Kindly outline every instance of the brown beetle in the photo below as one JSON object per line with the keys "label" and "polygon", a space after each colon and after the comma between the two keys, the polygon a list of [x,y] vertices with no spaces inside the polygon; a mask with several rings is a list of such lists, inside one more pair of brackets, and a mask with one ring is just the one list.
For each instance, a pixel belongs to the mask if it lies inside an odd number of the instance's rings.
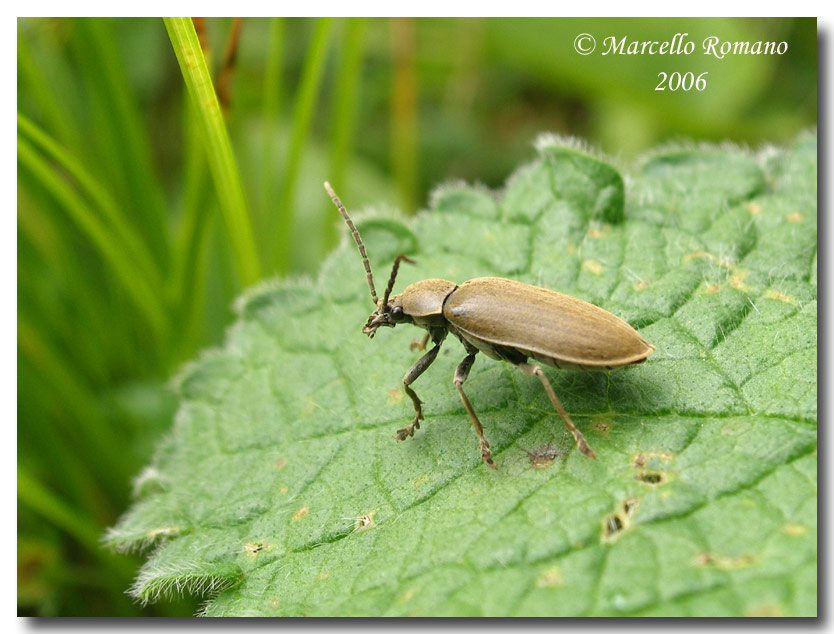
{"label": "brown beetle", "polygon": [[559,368],[607,369],[644,362],[655,350],[629,324],[610,313],[587,302],[550,290],[507,279],[494,277],[475,278],[460,285],[442,279],[428,279],[410,285],[399,295],[391,295],[400,262],[414,262],[402,254],[396,257],[385,293],[381,299],[377,296],[370,266],[361,237],[343,205],[327,182],[325,188],[347,223],[359,248],[375,307],[362,332],[372,338],[378,328],[410,323],[427,330],[421,349],[430,338],[434,346],[408,370],[403,378],[403,389],[414,405],[415,417],[409,425],[397,431],[396,438],[402,440],[413,435],[423,417],[420,400],[410,386],[434,361],[449,331],[460,340],[467,354],[455,371],[454,384],[479,437],[482,460],[491,468],[496,469],[481,423],[462,388],[479,350],[490,358],[514,363],[524,375],[538,377],[551,401],[584,455],[595,458],[595,453],[564,410],[542,369],[528,359]]}

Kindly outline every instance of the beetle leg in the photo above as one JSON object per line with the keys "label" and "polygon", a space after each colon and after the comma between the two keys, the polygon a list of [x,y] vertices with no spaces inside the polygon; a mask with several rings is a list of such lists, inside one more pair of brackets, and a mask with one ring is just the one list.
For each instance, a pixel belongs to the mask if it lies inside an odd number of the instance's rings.
{"label": "beetle leg", "polygon": [[436,358],[441,346],[442,340],[436,342],[433,348],[419,359],[406,373],[403,379],[403,387],[405,392],[411,399],[415,409],[415,416],[411,423],[406,427],[398,430],[395,436],[396,440],[402,440],[413,435],[415,429],[419,429],[419,421],[423,419],[421,405],[422,403],[415,392],[410,388],[410,384],[418,378],[431,364]]}
{"label": "beetle leg", "polygon": [[587,442],[582,434],[573,423],[563,408],[543,370],[539,366],[524,362],[516,365],[520,371],[527,376],[535,376],[539,378],[549,398],[561,417],[565,425],[573,436],[580,452],[589,457],[594,458],[596,457],[594,452]]}
{"label": "beetle leg", "polygon": [[465,408],[479,437],[481,454],[483,462],[493,469],[497,469],[492,459],[491,454],[490,446],[485,437],[483,427],[462,388],[462,384],[466,381],[470,370],[474,362],[477,349],[472,352],[471,351],[459,365],[456,370],[454,377],[454,384],[458,391]]}
{"label": "beetle leg", "polygon": [[419,351],[425,350],[430,335],[431,334],[427,332],[421,341],[414,339],[410,342],[409,346],[410,350],[421,350]]}

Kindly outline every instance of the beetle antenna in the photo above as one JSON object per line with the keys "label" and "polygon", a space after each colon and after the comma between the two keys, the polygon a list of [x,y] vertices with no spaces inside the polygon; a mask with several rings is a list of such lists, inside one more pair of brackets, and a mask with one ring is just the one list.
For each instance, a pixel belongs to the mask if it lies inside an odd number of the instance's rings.
{"label": "beetle antenna", "polygon": [[[341,214],[352,233],[354,239],[357,245],[363,261],[363,264],[367,274],[367,279],[374,304],[378,306],[378,299],[374,285],[373,276],[368,258],[366,252],[364,244],[358,231],[344,206],[341,202],[328,182],[324,182],[324,187]],[[393,277],[389,286],[393,286]],[[388,294],[387,292],[385,298],[387,303]]]}
{"label": "beetle antenna", "polygon": [[407,262],[410,264],[415,264],[417,263],[406,256],[401,254],[396,257],[393,266],[392,272],[383,298],[382,305],[387,308],[389,297],[392,291],[398,271],[401,260]]}

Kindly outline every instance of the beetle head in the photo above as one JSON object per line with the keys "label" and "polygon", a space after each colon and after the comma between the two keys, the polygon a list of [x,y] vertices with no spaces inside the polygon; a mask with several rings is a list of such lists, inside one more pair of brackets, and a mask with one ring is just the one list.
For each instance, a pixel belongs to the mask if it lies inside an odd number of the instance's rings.
{"label": "beetle head", "polygon": [[413,320],[405,313],[402,306],[402,295],[394,295],[389,298],[386,305],[381,298],[378,303],[377,310],[370,315],[367,322],[361,331],[372,339],[378,327],[393,327],[400,323],[409,323]]}
{"label": "beetle head", "polygon": [[414,261],[401,254],[396,257],[394,262],[391,275],[383,297],[377,301],[377,310],[369,316],[367,322],[362,331],[372,339],[378,327],[393,327],[399,323],[411,322],[412,318],[404,312],[402,304],[402,295],[390,296],[396,278],[400,263],[404,261],[415,265]]}

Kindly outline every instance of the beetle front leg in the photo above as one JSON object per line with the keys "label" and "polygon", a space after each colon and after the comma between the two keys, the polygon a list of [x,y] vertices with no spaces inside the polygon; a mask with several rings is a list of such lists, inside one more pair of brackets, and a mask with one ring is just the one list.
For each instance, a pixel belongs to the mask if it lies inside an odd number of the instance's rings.
{"label": "beetle front leg", "polygon": [[408,437],[413,436],[414,430],[420,427],[419,422],[423,417],[421,405],[422,403],[415,392],[410,388],[410,384],[418,378],[431,364],[436,358],[441,346],[442,340],[436,342],[433,348],[416,362],[407,372],[403,378],[403,387],[405,392],[411,399],[415,409],[415,416],[411,423],[406,427],[398,430],[395,436],[396,440],[403,440]]}
{"label": "beetle front leg", "polygon": [[535,376],[539,378],[549,398],[561,417],[565,425],[573,436],[580,452],[589,457],[596,458],[595,453],[589,445],[582,434],[576,427],[563,408],[543,370],[539,366],[524,362],[516,365],[520,371],[527,376]]}
{"label": "beetle front leg", "polygon": [[458,391],[465,408],[479,437],[481,454],[483,462],[493,469],[498,469],[492,460],[490,446],[485,437],[483,427],[462,388],[462,385],[468,377],[469,372],[474,362],[477,349],[469,353],[459,365],[456,370],[454,378],[454,384]]}

